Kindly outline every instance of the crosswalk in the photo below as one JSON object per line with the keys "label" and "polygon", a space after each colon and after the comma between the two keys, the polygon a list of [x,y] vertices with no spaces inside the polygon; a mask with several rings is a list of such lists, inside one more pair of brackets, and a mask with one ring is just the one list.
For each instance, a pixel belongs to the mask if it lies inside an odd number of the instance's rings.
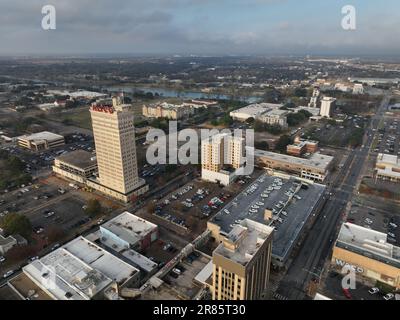
{"label": "crosswalk", "polygon": [[274,299],[277,300],[288,300],[288,298],[278,293],[275,293],[273,296]]}

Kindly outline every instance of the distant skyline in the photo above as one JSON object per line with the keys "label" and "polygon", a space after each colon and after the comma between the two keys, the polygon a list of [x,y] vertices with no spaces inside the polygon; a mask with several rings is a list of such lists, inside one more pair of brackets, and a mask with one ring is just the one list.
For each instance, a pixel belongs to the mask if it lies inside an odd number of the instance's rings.
{"label": "distant skyline", "polygon": [[[229,55],[271,55],[275,54],[312,55],[381,55],[400,56],[400,2],[396,0],[322,0],[183,0],[54,0],[50,2],[35,0],[0,0],[0,55],[20,55],[37,54],[41,55],[102,54],[162,55],[166,54]],[[47,4],[54,5],[57,11],[57,30],[44,31],[41,27],[41,7]],[[357,30],[347,32],[341,28],[342,13],[340,8],[349,4],[357,8]]]}

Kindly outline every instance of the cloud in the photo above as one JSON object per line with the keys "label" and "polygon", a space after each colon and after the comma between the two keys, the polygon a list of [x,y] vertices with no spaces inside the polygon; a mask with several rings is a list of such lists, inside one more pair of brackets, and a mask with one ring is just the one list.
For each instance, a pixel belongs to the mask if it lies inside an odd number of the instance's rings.
{"label": "cloud", "polygon": [[[257,53],[283,52],[292,53],[307,52],[311,50],[340,53],[342,51],[362,52],[366,50],[386,52],[399,51],[400,23],[398,9],[385,8],[383,19],[374,19],[361,11],[357,31],[347,32],[340,28],[340,6],[333,7],[334,11],[327,9],[323,6],[318,7],[319,1],[308,0],[306,5],[297,0],[116,0],[51,0],[57,11],[57,31],[43,31],[41,25],[43,0],[1,0],[0,9],[0,43],[5,44],[0,47],[0,54],[23,53],[205,53]],[[372,0],[364,0],[371,5]],[[308,12],[310,8],[315,11]]]}

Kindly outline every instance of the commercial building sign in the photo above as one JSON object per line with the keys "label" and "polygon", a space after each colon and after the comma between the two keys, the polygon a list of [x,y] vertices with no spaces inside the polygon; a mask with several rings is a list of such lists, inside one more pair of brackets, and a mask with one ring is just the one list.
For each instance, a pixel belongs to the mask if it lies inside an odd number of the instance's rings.
{"label": "commercial building sign", "polygon": [[354,272],[359,273],[364,273],[364,269],[361,267],[354,265],[348,263],[344,261],[339,259],[335,259],[336,265],[339,266],[343,268],[345,267],[351,270],[354,270]]}

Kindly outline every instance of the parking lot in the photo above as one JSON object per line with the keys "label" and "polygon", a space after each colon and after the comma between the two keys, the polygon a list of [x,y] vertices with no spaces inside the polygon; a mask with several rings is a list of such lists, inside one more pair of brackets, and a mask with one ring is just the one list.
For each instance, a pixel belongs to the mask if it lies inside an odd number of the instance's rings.
{"label": "parking lot", "polygon": [[372,285],[368,285],[358,282],[357,281],[355,289],[349,289],[348,292],[345,292],[342,287],[342,282],[343,276],[337,272],[332,270],[328,274],[322,288],[322,293],[328,297],[334,300],[383,300],[386,293],[381,290],[378,292],[374,293]]}
{"label": "parking lot", "polygon": [[383,124],[383,127],[378,130],[378,134],[373,146],[374,147],[373,152],[378,153],[382,153],[394,155],[400,155],[400,144],[399,140],[400,134],[400,126],[399,124],[400,120],[396,119],[397,118],[392,119],[386,118]]}
{"label": "parking lot", "polygon": [[199,180],[195,180],[185,185],[176,191],[161,199],[155,205],[153,214],[159,222],[171,228],[181,234],[185,235],[189,238],[193,239],[206,229],[207,220],[217,213],[223,205],[231,200],[235,196],[254,179],[260,175],[262,171],[256,170],[251,177],[242,177],[228,187],[222,187],[214,183],[210,183]]}
{"label": "parking lot", "polygon": [[388,235],[388,242],[398,246],[400,246],[400,207],[391,201],[377,201],[373,199],[362,196],[363,197],[357,197],[353,202],[347,221],[370,229],[385,233]]}
{"label": "parking lot", "polygon": [[15,145],[7,146],[2,148],[10,152],[10,154],[17,156],[26,164],[26,172],[36,176],[41,170],[50,169],[53,163],[54,159],[58,156],[70,151],[81,150],[85,150],[91,152],[94,150],[94,144],[93,137],[83,134],[76,133],[65,137],[66,144],[60,147],[40,152],[35,152],[25,149],[19,147]]}

